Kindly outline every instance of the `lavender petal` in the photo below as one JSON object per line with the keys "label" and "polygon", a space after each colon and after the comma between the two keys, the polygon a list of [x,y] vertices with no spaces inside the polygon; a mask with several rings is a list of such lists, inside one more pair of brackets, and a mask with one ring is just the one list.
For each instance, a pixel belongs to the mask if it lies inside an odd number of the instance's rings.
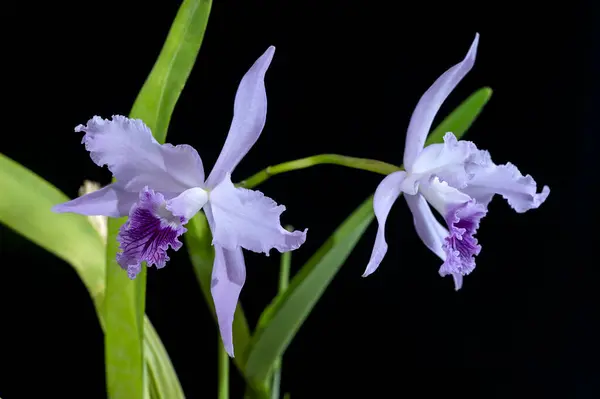
{"label": "lavender petal", "polygon": [[138,200],[138,194],[126,191],[117,184],[111,184],[103,188],[61,204],[55,205],[51,210],[57,213],[63,213],[70,212],[90,216],[94,216],[98,215],[112,217],[120,217],[128,214],[132,206]]}
{"label": "lavender petal", "polygon": [[242,249],[238,248],[232,251],[223,248],[217,244],[215,246],[215,257],[212,274],[211,287],[211,292],[215,307],[219,329],[223,344],[230,357],[234,357],[233,336],[232,337],[233,320],[238,300],[246,278],[245,266]]}
{"label": "lavender petal", "polygon": [[227,173],[231,173],[237,165],[258,139],[266,122],[267,100],[264,82],[264,77],[274,55],[275,47],[270,46],[266,51],[252,66],[244,76],[241,81],[236,94],[234,104],[234,115],[227,138],[220,154],[206,182],[207,187],[212,188],[221,182]]}
{"label": "lavender petal", "polygon": [[235,188],[228,173],[227,173],[221,183],[210,192],[210,200],[215,226],[213,230],[213,242],[230,251],[240,247],[256,252],[263,252],[268,256],[271,249],[275,248],[280,252],[290,251],[298,248],[305,242],[307,230],[290,232],[281,227],[280,216],[285,209],[284,205],[278,205],[271,199],[260,192],[241,188]]}
{"label": "lavender petal", "polygon": [[[211,284],[211,295],[212,295],[220,333],[223,344],[230,357],[234,357],[233,336],[232,332],[234,315],[238,300],[246,278],[246,272],[244,259],[241,247],[231,251],[224,248],[218,244],[214,244],[215,254],[212,273]],[[213,233],[215,229],[215,221],[210,203],[205,206],[205,212],[209,226]]]}
{"label": "lavender petal", "polygon": [[385,237],[385,229],[386,221],[392,206],[395,202],[402,191],[401,185],[406,176],[406,172],[402,171],[398,171],[386,176],[377,187],[374,197],[374,210],[378,224],[378,228],[376,238],[370,259],[363,275],[365,277],[371,274],[376,270],[386,254],[388,247]]}
{"label": "lavender petal", "polygon": [[463,284],[463,276],[460,274],[456,273],[452,274],[452,275],[455,286],[455,290],[457,291],[461,289]]}
{"label": "lavender petal", "polygon": [[446,228],[441,225],[434,215],[428,203],[422,195],[404,195],[405,199],[413,216],[414,225],[418,235],[425,245],[429,249],[444,261],[446,260],[446,254],[443,248],[445,240],[450,234]]}
{"label": "lavender petal", "polygon": [[404,165],[408,171],[411,169],[414,162],[423,148],[425,141],[430,129],[435,116],[442,104],[448,96],[471,69],[474,63],[480,34],[476,34],[475,38],[464,60],[448,70],[438,78],[428,90],[423,95],[419,101],[412,115],[409,125],[407,133],[404,155]]}
{"label": "lavender petal", "polygon": [[502,165],[497,165],[493,163],[487,151],[479,151],[468,166],[467,170],[471,175],[467,186],[461,190],[474,198],[479,202],[487,206],[495,194],[500,194],[516,212],[521,213],[537,208],[544,203],[550,192],[549,186],[543,186],[542,191],[538,193],[536,181],[529,175],[523,176],[516,166],[510,163]]}
{"label": "lavender petal", "polygon": [[80,125],[75,128],[75,132],[85,132],[82,140],[92,159],[99,166],[107,165],[117,180],[127,191],[138,192],[148,185],[159,191],[176,192],[181,192],[188,188],[203,186],[204,174],[202,163],[200,157],[192,147],[185,145],[173,146],[169,144],[161,145],[154,139],[149,128],[140,120],[130,119],[123,116],[116,115],[110,120],[95,116],[84,125]]}

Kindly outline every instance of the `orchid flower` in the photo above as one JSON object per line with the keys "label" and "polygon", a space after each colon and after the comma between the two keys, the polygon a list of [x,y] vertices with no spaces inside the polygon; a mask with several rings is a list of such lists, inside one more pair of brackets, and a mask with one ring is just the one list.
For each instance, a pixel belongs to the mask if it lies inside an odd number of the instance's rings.
{"label": "orchid flower", "polygon": [[142,121],[114,115],[110,121],[95,116],[85,125],[75,127],[75,132],[85,132],[82,142],[98,166],[107,165],[117,181],[97,191],[53,207],[53,211],[114,217],[129,216],[128,221],[122,226],[117,239],[121,246],[116,260],[132,280],[141,270],[142,261],[161,269],[169,259],[167,248],[177,250],[183,246],[178,238],[186,231],[185,225],[201,208],[205,212],[213,238],[215,256],[212,274],[211,289],[222,340],[229,355],[233,357],[232,325],[235,308],[246,277],[244,258],[241,248],[268,255],[272,247],[282,252],[294,250],[305,242],[306,231],[289,232],[280,225],[280,216],[285,208],[260,192],[234,187],[230,174],[258,139],[265,124],[267,107],[264,77],[272,59],[275,48],[271,46],[254,64],[241,80],[235,98],[233,120],[223,148],[210,174],[206,179],[201,159],[196,150],[188,145],[158,144],[150,130]]}
{"label": "orchid flower", "polygon": [[[378,229],[372,254],[363,276],[367,276],[376,270],[388,250],[385,238],[385,224],[391,207],[402,192],[412,214],[417,233],[425,245],[444,262],[439,270],[440,276],[453,275],[456,290],[461,288],[464,277],[475,269],[475,257],[482,250],[475,237],[481,219],[487,214],[487,207],[495,194],[500,194],[516,212],[521,213],[537,208],[546,200],[550,190],[546,185],[538,194],[536,183],[530,175],[523,176],[514,164],[495,165],[487,151],[480,150],[471,142],[456,139],[453,133],[445,133],[443,144],[433,144],[423,148],[434,118],[442,103],[473,66],[479,38],[477,34],[464,60],[441,75],[420,99],[412,115],[407,132],[404,154],[404,171],[395,172],[385,177],[377,188],[374,197],[374,210],[378,223]],[[431,206],[441,215],[446,225],[442,225],[432,212]]]}

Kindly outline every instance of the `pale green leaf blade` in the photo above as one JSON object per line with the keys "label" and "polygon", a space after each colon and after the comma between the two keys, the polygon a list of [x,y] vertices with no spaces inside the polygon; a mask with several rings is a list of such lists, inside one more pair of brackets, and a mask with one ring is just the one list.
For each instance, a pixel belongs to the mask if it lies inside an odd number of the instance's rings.
{"label": "pale green leaf blade", "polygon": [[157,333],[151,323],[149,319],[145,316],[144,325],[144,357],[148,368],[148,372],[150,379],[149,384],[146,384],[150,389],[152,399],[184,399],[185,397],[172,363]]}
{"label": "pale green leaf blade", "polygon": [[264,386],[268,384],[269,373],[276,360],[284,351],[318,300],[347,258],[366,229],[374,218],[372,197],[366,200],[344,221],[325,243],[309,260],[292,280],[288,288],[283,294],[277,296],[271,306],[269,319],[257,328],[247,350],[247,360],[244,368],[246,377],[256,386]]}
{"label": "pale green leaf blade", "polygon": [[105,254],[102,239],[85,216],[70,214],[57,214],[50,210],[55,205],[70,199],[49,183],[23,166],[0,153],[0,222],[72,265],[85,284],[95,302],[101,301],[104,290],[104,266]]}
{"label": "pale green leaf blade", "polygon": [[106,270],[106,289],[104,306],[105,334],[105,360],[107,388],[110,399],[143,398],[144,386],[143,320],[145,305],[146,266],[142,265],[142,269],[134,281],[128,278],[127,273],[116,263],[116,255],[118,247],[116,236],[122,223],[126,218],[108,219],[108,236],[106,250],[107,255]]}
{"label": "pale green leaf blade", "polygon": [[492,89],[488,87],[484,87],[473,93],[448,115],[431,133],[428,137],[425,146],[436,143],[442,143],[444,135],[448,132],[452,132],[459,139],[464,135],[477,118],[491,97],[492,93]]}
{"label": "pale green leaf blade", "polygon": [[201,45],[207,25],[212,3],[212,0],[185,0],[180,7],[160,54],[153,68],[144,85],[139,93],[131,112],[131,117],[141,119],[152,129],[154,137],[160,142],[164,142],[172,113],[194,64]]}
{"label": "pale green leaf blade", "polygon": [[[105,292],[105,244],[86,216],[67,213],[58,214],[51,211],[52,206],[68,201],[70,199],[52,185],[28,169],[0,153],[0,222],[67,262],[74,268],[82,280],[94,302],[101,326],[105,327],[102,309]],[[149,374],[155,382],[156,390],[162,396],[150,396],[155,399],[164,398],[183,399],[183,393],[168,355],[152,325],[146,316],[144,323],[147,352],[151,357],[147,361]]]}
{"label": "pale green leaf blade", "polygon": [[[216,321],[216,315],[210,290],[211,286],[211,279],[214,257],[214,249],[212,245],[212,236],[204,213],[199,213],[188,222],[186,226],[188,230],[184,236],[186,247],[189,253],[193,267],[204,297]],[[250,331],[241,304],[238,303],[234,316],[233,327],[233,341],[236,355],[233,361],[243,374],[243,367],[247,346],[250,339]]]}

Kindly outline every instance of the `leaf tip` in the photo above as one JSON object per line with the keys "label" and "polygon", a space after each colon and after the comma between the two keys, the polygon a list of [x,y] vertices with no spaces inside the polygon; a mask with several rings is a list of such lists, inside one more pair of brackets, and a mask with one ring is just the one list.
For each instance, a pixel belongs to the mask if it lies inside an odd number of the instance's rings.
{"label": "leaf tip", "polygon": [[493,93],[493,89],[490,87],[486,86],[481,89],[481,92],[484,93],[485,96],[488,101],[490,97],[491,97]]}

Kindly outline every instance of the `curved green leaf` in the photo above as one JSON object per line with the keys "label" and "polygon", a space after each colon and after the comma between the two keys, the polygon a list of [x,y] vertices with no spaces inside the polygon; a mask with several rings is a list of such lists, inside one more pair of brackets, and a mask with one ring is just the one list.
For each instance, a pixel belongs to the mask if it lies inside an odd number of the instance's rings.
{"label": "curved green leaf", "polygon": [[86,286],[97,307],[102,303],[105,285],[104,281],[105,261],[104,245],[100,236],[85,216],[73,214],[58,214],[51,211],[52,206],[69,200],[69,198],[49,183],[23,166],[0,153],[0,222],[72,265]]}
{"label": "curved green leaf", "polygon": [[[23,166],[0,153],[0,222],[72,265],[84,283],[95,305],[100,324],[103,329],[105,325],[103,307],[105,291],[105,244],[87,217],[74,214],[57,214],[50,211],[52,206],[70,199],[49,183]],[[184,397],[182,390],[168,355],[149,319],[145,316],[144,323],[145,357],[152,383],[150,397],[154,399],[169,398],[179,399]]]}
{"label": "curved green leaf", "polygon": [[155,138],[160,142],[164,142],[173,110],[191,72],[204,37],[213,0],[184,0],[180,7],[158,58],[144,85],[140,91],[131,111],[130,117],[142,119],[151,129]]}
{"label": "curved green leaf", "polygon": [[[146,268],[142,266],[142,271],[134,281],[129,280],[125,272],[116,264],[116,255],[118,248],[116,237],[126,218],[111,219],[108,224],[105,315],[106,324],[105,341],[105,360],[108,392],[111,398],[135,399],[143,397],[144,381],[143,358],[144,360],[143,319],[145,303]],[[180,7],[160,54],[133,106],[129,117],[143,120],[152,131],[155,138],[161,143],[165,140],[170,119],[176,103],[194,64],[203,39],[211,7],[212,0],[185,0]]]}
{"label": "curved green leaf", "polygon": [[431,132],[426,141],[425,146],[436,143],[443,143],[443,136],[448,132],[452,132],[459,139],[464,135],[477,118],[480,113],[491,97],[492,93],[492,89],[488,87],[484,87],[473,93],[456,108]]}
{"label": "curved green leaf", "polygon": [[185,398],[184,394],[170,359],[163,345],[161,340],[147,316],[144,319],[144,358],[149,371],[150,382],[146,385],[150,387],[151,399],[181,399]]}
{"label": "curved green leaf", "polygon": [[245,376],[257,386],[264,386],[268,384],[268,378],[272,367],[285,350],[304,321],[316,303],[369,225],[374,218],[372,196],[366,200],[345,220],[325,243],[309,260],[292,280],[288,288],[283,294],[276,297],[267,311],[269,315],[268,320],[264,320],[258,327],[247,349],[247,360],[244,368]]}

